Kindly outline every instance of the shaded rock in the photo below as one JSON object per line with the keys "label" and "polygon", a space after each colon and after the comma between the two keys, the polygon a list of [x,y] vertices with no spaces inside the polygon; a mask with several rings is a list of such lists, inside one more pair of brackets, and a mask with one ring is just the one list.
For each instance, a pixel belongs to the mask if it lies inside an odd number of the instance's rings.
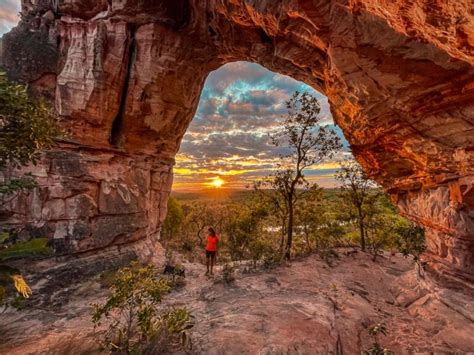
{"label": "shaded rock", "polygon": [[145,216],[141,214],[131,214],[129,215],[105,216],[96,217],[93,223],[93,229],[92,238],[95,247],[102,247],[111,244],[115,238],[124,235],[129,235],[147,226]]}
{"label": "shaded rock", "polygon": [[140,212],[139,204],[140,194],[137,189],[133,189],[121,182],[110,182],[102,181],[100,186],[99,199],[99,211],[104,214],[125,214]]}

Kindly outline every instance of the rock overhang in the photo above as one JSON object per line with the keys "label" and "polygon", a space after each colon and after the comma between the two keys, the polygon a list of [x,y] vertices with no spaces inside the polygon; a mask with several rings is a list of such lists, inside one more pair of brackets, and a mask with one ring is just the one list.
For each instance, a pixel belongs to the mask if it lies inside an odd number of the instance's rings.
{"label": "rock overhang", "polygon": [[[415,2],[366,0],[300,1],[257,1],[243,0],[221,1],[88,1],[52,2],[46,0],[34,5],[23,1],[23,19],[19,27],[5,38],[3,62],[10,75],[34,85],[47,74],[49,80],[41,80],[43,90],[52,96],[75,148],[64,144],[57,159],[73,150],[82,154],[80,166],[87,174],[66,177],[50,172],[56,186],[68,179],[75,179],[79,186],[88,185],[76,193],[89,196],[98,203],[104,200],[100,187],[105,180],[133,192],[139,183],[133,172],[142,171],[148,185],[139,195],[139,211],[131,210],[124,199],[123,210],[130,215],[142,213],[147,225],[127,230],[115,239],[103,237],[110,244],[156,235],[165,213],[166,199],[172,183],[171,163],[186,129],[194,115],[204,81],[209,72],[228,62],[242,60],[256,62],[272,70],[305,82],[327,96],[336,122],[342,129],[356,157],[370,175],[384,186],[406,215],[428,227],[431,259],[459,276],[473,277],[474,234],[472,193],[474,162],[474,94],[473,19],[471,6],[467,3],[419,0]],[[80,217],[81,222],[91,226],[90,236],[80,237],[97,239],[94,229],[104,217],[99,208],[95,216]],[[98,243],[75,243],[73,250],[88,250]],[[38,46],[23,47],[20,38],[27,38]],[[59,222],[45,218],[44,222],[62,230]],[[38,208],[45,209],[49,205],[47,196]],[[17,60],[22,56],[35,59],[27,63]],[[51,188],[45,180],[43,188],[47,191]]]}

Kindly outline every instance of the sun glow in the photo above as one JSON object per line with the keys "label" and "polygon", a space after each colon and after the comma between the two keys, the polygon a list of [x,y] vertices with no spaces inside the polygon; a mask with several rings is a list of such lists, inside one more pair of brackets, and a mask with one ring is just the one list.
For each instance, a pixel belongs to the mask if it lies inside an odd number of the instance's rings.
{"label": "sun glow", "polygon": [[224,182],[220,177],[214,177],[208,184],[208,186],[215,188],[221,188],[223,186]]}

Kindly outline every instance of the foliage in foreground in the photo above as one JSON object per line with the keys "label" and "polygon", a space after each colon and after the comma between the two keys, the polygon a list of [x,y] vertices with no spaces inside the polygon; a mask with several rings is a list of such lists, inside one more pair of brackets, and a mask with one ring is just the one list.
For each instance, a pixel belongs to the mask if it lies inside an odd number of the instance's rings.
{"label": "foliage in foreground", "polygon": [[96,329],[105,328],[105,330],[98,332],[99,336],[98,341],[103,351],[121,354],[137,354],[146,350],[163,351],[166,347],[180,343],[186,347],[189,343],[186,332],[192,326],[191,317],[185,309],[176,309],[168,311],[160,311],[159,307],[165,294],[171,290],[167,279],[157,277],[154,267],[150,265],[143,266],[134,261],[130,266],[118,270],[111,286],[111,293],[104,304],[93,304],[92,320]]}
{"label": "foliage in foreground", "polygon": [[[4,249],[0,249],[0,261],[3,261],[14,258],[21,258],[39,256],[48,256],[53,252],[51,247],[48,246],[48,238],[36,238],[25,242],[17,242],[10,245],[6,245]],[[0,242],[0,247],[2,246]]]}
{"label": "foliage in foreground", "polygon": [[39,158],[41,150],[51,148],[54,144],[54,140],[58,137],[60,132],[49,108],[42,99],[34,100],[29,97],[26,86],[21,85],[10,82],[6,77],[5,73],[0,73],[0,168],[4,168],[8,164],[17,167],[25,166],[31,163],[35,164]]}
{"label": "foliage in foreground", "polygon": [[[16,168],[24,167],[32,163],[36,164],[42,150],[51,148],[60,133],[57,123],[49,108],[43,100],[32,99],[28,94],[26,87],[9,81],[4,73],[0,71],[0,171],[3,176],[3,180],[0,184],[0,200],[3,205],[13,199],[17,193],[33,189],[37,184],[33,177],[27,174],[17,177],[13,177],[6,173],[7,167]],[[17,292],[26,298],[31,294],[31,290],[21,275],[20,271],[5,265],[0,265],[0,302],[6,299],[9,286],[12,282]],[[41,240],[36,239],[22,244],[9,244],[5,247],[5,240],[1,241],[3,247],[0,253],[0,261],[29,254],[35,251],[48,252],[47,247],[38,247],[38,243],[42,244]]]}
{"label": "foliage in foreground", "polygon": [[[30,164],[36,164],[42,151],[53,147],[56,138],[61,135],[56,120],[47,104],[41,99],[32,99],[28,94],[26,86],[10,82],[4,73],[0,72],[0,169],[3,173],[7,167],[18,168],[24,167]],[[19,192],[29,190],[36,186],[36,182],[31,175],[25,174],[19,177],[8,177],[4,182],[0,183],[0,197],[3,205],[6,197]]]}

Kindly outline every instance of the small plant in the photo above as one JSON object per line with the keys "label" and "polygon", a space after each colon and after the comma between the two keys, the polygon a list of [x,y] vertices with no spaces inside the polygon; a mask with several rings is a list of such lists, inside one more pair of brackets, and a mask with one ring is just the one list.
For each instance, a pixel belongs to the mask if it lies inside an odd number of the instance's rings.
{"label": "small plant", "polygon": [[113,284],[115,280],[117,270],[109,270],[102,272],[99,276],[99,280],[98,280],[102,288],[110,288]]}
{"label": "small plant", "polygon": [[373,342],[372,346],[368,350],[364,352],[364,354],[369,355],[391,355],[394,353],[390,350],[382,347],[379,342],[378,337],[381,333],[383,335],[387,335],[387,329],[384,323],[378,323],[370,328],[369,331],[369,335],[373,337]]}
{"label": "small plant", "polygon": [[182,308],[177,308],[163,314],[160,318],[161,325],[157,333],[152,338],[149,343],[144,346],[141,353],[146,354],[151,354],[174,353],[173,350],[184,350],[186,353],[192,349],[192,342],[187,332],[187,330],[193,327],[193,322],[192,317],[186,309]]}
{"label": "small plant", "polygon": [[180,340],[180,343],[185,349],[191,347],[191,342],[189,337],[186,331],[194,326],[191,317],[189,313],[186,309],[182,308],[178,308],[171,311],[162,316],[162,321],[167,332]]}
{"label": "small plant", "polygon": [[22,310],[25,306],[25,298],[16,294],[13,299],[10,303],[11,306],[17,310]]}
{"label": "small plant", "polygon": [[10,305],[18,309],[22,308],[14,306],[18,303],[18,297],[28,298],[32,295],[32,291],[18,270],[14,268],[10,267],[6,265],[0,265],[0,305],[8,308],[8,297],[10,296],[9,289],[13,286],[17,293],[13,301]]}
{"label": "small plant", "polygon": [[179,335],[181,338],[184,325],[188,318],[181,312],[161,315],[157,309],[164,295],[171,290],[167,279],[158,278],[154,267],[150,265],[142,266],[138,262],[134,262],[129,266],[118,270],[111,286],[111,294],[104,304],[93,304],[92,320],[96,329],[104,325],[106,331],[98,333],[103,337],[98,339],[102,351],[121,354],[135,354],[140,353],[154,342],[160,342],[160,334],[167,337]]}
{"label": "small plant", "polygon": [[19,242],[12,244],[6,245],[6,242],[0,243],[0,247],[3,246],[5,247],[0,251],[0,261],[4,261],[9,259],[20,258],[28,258],[35,257],[48,256],[52,254],[53,252],[52,248],[48,246],[48,238],[35,238],[25,242]]}

